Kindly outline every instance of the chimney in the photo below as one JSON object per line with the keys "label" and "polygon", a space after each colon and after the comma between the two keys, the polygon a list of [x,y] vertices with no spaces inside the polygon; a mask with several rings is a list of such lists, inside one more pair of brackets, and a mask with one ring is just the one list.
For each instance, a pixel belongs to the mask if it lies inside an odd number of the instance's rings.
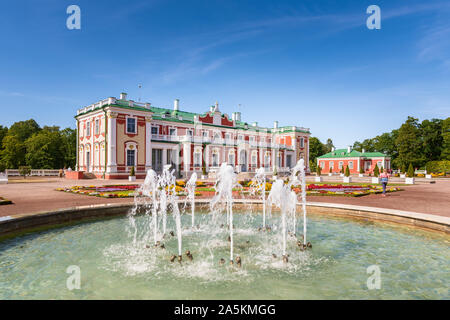
{"label": "chimney", "polygon": [[352,151],[352,147],[350,146],[348,146],[347,151],[347,153],[350,153]]}
{"label": "chimney", "polygon": [[174,102],[174,111],[179,111],[179,99],[175,99]]}
{"label": "chimney", "polygon": [[363,147],[362,149],[362,153],[365,153],[365,149]]}
{"label": "chimney", "polygon": [[259,126],[258,125],[258,122],[254,122],[252,125],[255,127]]}
{"label": "chimney", "polygon": [[120,100],[127,100],[127,93],[123,92],[120,94]]}
{"label": "chimney", "polygon": [[235,121],[241,121],[241,113],[239,112],[233,112],[232,115],[232,120]]}
{"label": "chimney", "polygon": [[278,121],[274,121],[274,129],[277,129],[278,127]]}

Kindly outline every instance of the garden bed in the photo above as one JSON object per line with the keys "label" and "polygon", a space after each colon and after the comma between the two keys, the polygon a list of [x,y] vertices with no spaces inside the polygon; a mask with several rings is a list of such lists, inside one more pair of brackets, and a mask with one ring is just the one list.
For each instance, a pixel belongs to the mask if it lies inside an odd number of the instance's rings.
{"label": "garden bed", "polygon": [[[377,194],[382,193],[382,187],[378,185],[364,184],[357,185],[337,184],[307,184],[307,195],[332,196],[345,196],[358,197],[371,194]],[[107,185],[103,186],[76,186],[65,188],[58,188],[57,191],[107,198],[131,198],[142,195],[138,190],[141,185]],[[213,185],[203,185],[197,187],[195,194],[197,197],[210,198],[215,195],[215,189]],[[255,196],[258,197],[260,196],[252,194],[249,186],[233,189],[233,197],[238,198],[245,197],[250,198]],[[182,197],[187,195],[186,189],[177,183],[176,189],[177,195]],[[392,186],[388,186],[385,192],[394,192],[403,190],[398,187]],[[298,185],[291,188],[299,195],[302,190]],[[266,194],[268,194],[271,188],[271,183],[266,183]]]}
{"label": "garden bed", "polygon": [[0,205],[5,205],[12,204],[12,201],[5,199],[2,197],[0,197]]}

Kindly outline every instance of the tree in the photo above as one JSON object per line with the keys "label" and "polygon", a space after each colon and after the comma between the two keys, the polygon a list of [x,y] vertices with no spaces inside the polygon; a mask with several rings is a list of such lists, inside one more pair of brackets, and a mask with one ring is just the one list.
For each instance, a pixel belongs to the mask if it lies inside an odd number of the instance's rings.
{"label": "tree", "polygon": [[320,156],[326,153],[327,153],[327,146],[322,143],[321,142],[318,138],[314,137],[310,137],[309,144],[309,157],[314,163],[318,162],[315,160]]}
{"label": "tree", "polygon": [[325,145],[326,149],[326,153],[331,152],[334,147],[334,146],[333,142],[331,138],[328,138],[326,143]]}
{"label": "tree", "polygon": [[11,135],[8,133],[3,139],[3,145],[4,149],[1,152],[1,161],[6,168],[13,169],[26,164],[25,161],[26,148],[24,143],[15,135]]}
{"label": "tree", "polygon": [[347,164],[345,171],[345,176],[348,177],[350,176],[350,172],[349,167]]}
{"label": "tree", "polygon": [[31,174],[31,167],[29,166],[20,166],[19,169],[19,174],[24,177],[25,180],[26,176]]}
{"label": "tree", "polygon": [[363,165],[360,165],[360,169],[359,172],[360,174],[364,174],[364,170]]}
{"label": "tree", "polygon": [[425,158],[421,152],[422,144],[421,137],[421,133],[419,128],[418,119],[412,117],[408,117],[406,121],[400,128],[398,132],[398,136],[396,140],[396,144],[399,152],[397,159],[395,160],[397,165],[400,166],[405,165],[409,163],[415,166],[420,166],[425,163]]}
{"label": "tree", "polygon": [[40,127],[36,122],[35,120],[31,119],[30,120],[15,122],[9,129],[8,134],[10,135],[14,135],[20,140],[18,141],[24,142],[35,133],[39,132],[40,131]]}
{"label": "tree", "polygon": [[319,165],[317,168],[317,176],[321,176],[321,168]]}
{"label": "tree", "polygon": [[439,160],[441,155],[443,144],[442,128],[443,120],[439,119],[433,119],[431,120],[423,120],[420,126],[422,142],[422,150],[423,154],[427,161]]}
{"label": "tree", "polygon": [[375,164],[375,167],[373,171],[375,177],[378,177],[380,173],[379,168],[377,164]]}
{"label": "tree", "polygon": [[6,127],[2,127],[4,126],[0,125],[0,151],[3,150],[3,146],[2,142],[4,137],[6,136],[8,132],[8,128]]}
{"label": "tree", "polygon": [[442,146],[441,157],[440,155],[441,160],[450,160],[450,117],[449,117],[442,121],[442,134],[441,132],[442,140]]}
{"label": "tree", "polygon": [[64,165],[64,155],[61,151],[62,139],[59,131],[57,127],[44,127],[40,132],[36,133],[31,137],[27,139],[25,143],[27,152],[26,155],[26,163],[33,168],[46,169],[51,169],[62,168]]}
{"label": "tree", "polygon": [[76,161],[76,141],[77,137],[76,134],[76,130],[69,128],[60,131],[61,139],[61,146],[60,150],[63,155],[63,167],[68,168],[74,168]]}
{"label": "tree", "polygon": [[414,170],[412,164],[413,163],[410,163],[408,169],[407,173],[407,177],[412,178],[414,177]]}

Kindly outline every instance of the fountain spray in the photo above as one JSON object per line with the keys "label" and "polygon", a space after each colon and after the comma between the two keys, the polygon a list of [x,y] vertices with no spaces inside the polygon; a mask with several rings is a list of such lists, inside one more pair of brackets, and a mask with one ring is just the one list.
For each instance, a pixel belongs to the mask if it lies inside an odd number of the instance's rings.
{"label": "fountain spray", "polygon": [[195,220],[195,191],[197,178],[197,174],[194,172],[191,176],[186,185],[187,193],[188,191],[187,199],[191,201],[192,228],[194,228]]}
{"label": "fountain spray", "polygon": [[233,187],[237,184],[236,179],[236,175],[234,172],[233,167],[223,162],[217,174],[216,188],[216,194],[211,202],[211,208],[214,209],[214,207],[219,201],[223,201],[226,203],[227,217],[227,223],[229,224],[230,236],[230,263],[234,260],[233,257],[233,211],[232,207],[233,203],[232,191]]}
{"label": "fountain spray", "polygon": [[266,225],[266,206],[265,191],[266,181],[265,170],[262,166],[260,168],[256,170],[256,175],[255,173],[254,179],[251,186],[251,193],[255,195],[259,192],[261,192],[261,196],[263,207],[263,229],[265,229]]}

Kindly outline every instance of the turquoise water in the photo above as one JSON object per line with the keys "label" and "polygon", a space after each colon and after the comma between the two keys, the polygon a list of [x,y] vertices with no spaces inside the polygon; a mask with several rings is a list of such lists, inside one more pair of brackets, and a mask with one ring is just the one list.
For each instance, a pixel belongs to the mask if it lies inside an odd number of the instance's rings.
{"label": "turquoise water", "polygon": [[[235,254],[242,257],[243,264],[241,268],[218,264],[220,258],[229,259],[229,245],[225,228],[211,228],[211,216],[204,214],[195,216],[200,230],[183,229],[183,251],[189,249],[195,258],[191,263],[185,256],[182,264],[168,262],[170,255],[177,252],[177,240],[173,237],[164,238],[166,249],[145,247],[151,242],[145,239],[148,220],[146,216],[138,216],[137,223],[140,231],[137,243],[133,244],[128,219],[124,217],[82,224],[31,234],[0,242],[0,299],[449,299],[450,269],[449,237],[416,229],[318,216],[310,217],[308,227],[308,241],[312,241],[313,249],[303,252],[299,251],[294,238],[288,238],[289,263],[285,264],[281,261],[281,238],[278,227],[279,217],[272,217],[273,231],[269,233],[256,231],[262,220],[260,215],[248,214],[234,214],[235,230]],[[80,289],[67,290],[66,282],[70,274],[66,273],[67,267],[73,265],[79,266],[81,273]],[[369,290],[367,286],[367,267],[377,265],[380,269],[381,289]],[[189,226],[191,216],[182,215],[183,226]],[[174,230],[173,218],[168,218],[168,230]],[[302,222],[299,218],[297,230],[302,230]]]}

